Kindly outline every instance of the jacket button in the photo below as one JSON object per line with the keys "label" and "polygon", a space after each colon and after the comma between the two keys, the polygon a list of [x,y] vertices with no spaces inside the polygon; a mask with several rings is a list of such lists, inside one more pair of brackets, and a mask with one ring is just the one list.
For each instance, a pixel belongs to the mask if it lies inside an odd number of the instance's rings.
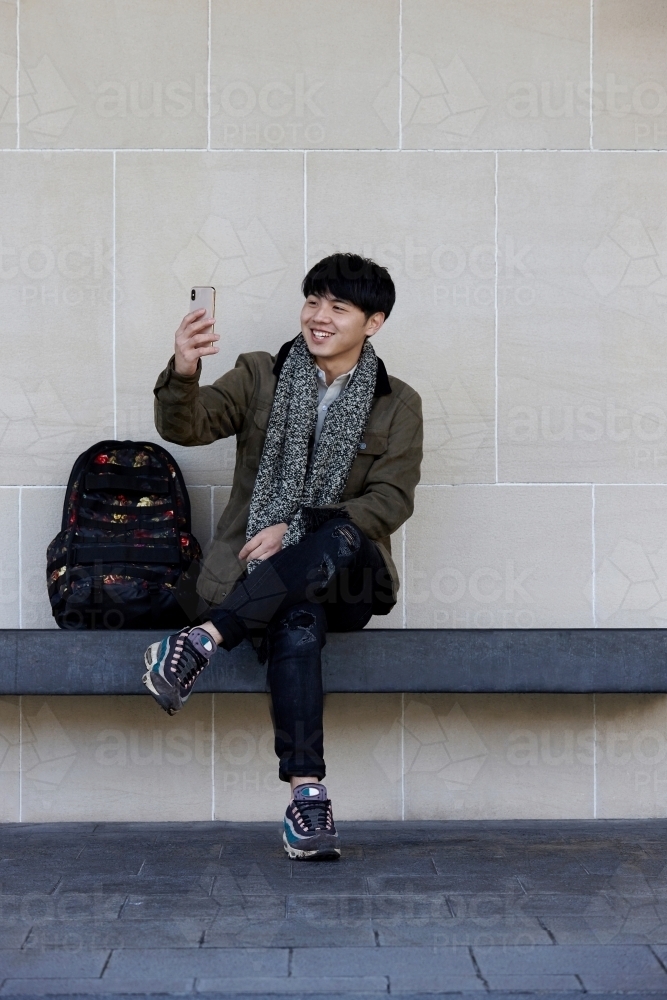
{"label": "jacket button", "polygon": [[360,450],[365,450],[367,446],[365,442],[361,442],[358,447],[359,447]]}

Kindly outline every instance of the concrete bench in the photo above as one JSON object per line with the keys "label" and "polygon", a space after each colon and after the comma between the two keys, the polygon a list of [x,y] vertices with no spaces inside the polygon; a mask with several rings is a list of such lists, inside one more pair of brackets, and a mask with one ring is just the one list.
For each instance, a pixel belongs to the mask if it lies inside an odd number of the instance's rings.
{"label": "concrete bench", "polygon": [[[368,630],[361,632],[329,635],[324,651],[324,684],[326,692],[564,692],[667,692],[667,630],[651,629]],[[109,695],[146,693],[141,681],[144,648],[162,634],[147,631],[83,632],[27,630],[0,630],[0,693],[19,695]],[[266,668],[259,665],[251,647],[244,643],[230,654],[220,650],[197,684],[197,692],[266,692]]]}

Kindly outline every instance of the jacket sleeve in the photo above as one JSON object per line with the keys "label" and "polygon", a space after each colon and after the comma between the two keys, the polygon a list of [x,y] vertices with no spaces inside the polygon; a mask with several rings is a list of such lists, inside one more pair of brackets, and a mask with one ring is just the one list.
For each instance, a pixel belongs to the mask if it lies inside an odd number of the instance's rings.
{"label": "jacket sleeve", "polygon": [[394,533],[413,513],[415,489],[419,481],[421,463],[423,455],[423,423],[421,399],[413,390],[398,408],[390,427],[387,450],[374,461],[366,478],[363,495],[330,506],[334,508],[344,508],[357,526],[372,540],[384,538]]}
{"label": "jacket sleeve", "polygon": [[255,373],[250,357],[246,355],[240,355],[234,368],[210,385],[200,388],[201,360],[195,374],[191,376],[180,375],[175,370],[173,356],[164,372],[159,375],[154,390],[154,409],[156,430],[164,440],[185,446],[203,445],[237,434],[241,430],[250,407],[255,386]]}

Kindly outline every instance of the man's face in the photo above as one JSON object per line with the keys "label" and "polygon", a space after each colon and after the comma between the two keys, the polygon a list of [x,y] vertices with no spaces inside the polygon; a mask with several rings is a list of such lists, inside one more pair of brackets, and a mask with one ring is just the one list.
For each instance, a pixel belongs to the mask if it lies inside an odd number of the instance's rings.
{"label": "man's face", "polygon": [[367,319],[363,310],[349,302],[337,299],[328,294],[322,296],[313,294],[307,297],[301,312],[301,330],[311,354],[318,358],[328,359],[347,354],[359,354],[366,338],[373,335],[383,323],[385,316],[381,313],[375,313]]}

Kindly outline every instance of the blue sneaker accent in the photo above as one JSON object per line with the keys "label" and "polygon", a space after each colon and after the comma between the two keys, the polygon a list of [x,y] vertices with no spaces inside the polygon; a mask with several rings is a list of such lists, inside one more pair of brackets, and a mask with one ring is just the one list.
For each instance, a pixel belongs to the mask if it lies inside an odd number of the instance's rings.
{"label": "blue sneaker accent", "polygon": [[200,627],[183,628],[183,630],[149,646],[145,653],[144,659],[147,670],[143,677],[143,682],[160,706],[170,715],[175,714],[185,703],[192,692],[194,683],[213,655],[217,647],[210,634]]}
{"label": "blue sneaker accent", "polygon": [[340,856],[339,839],[333,818],[331,802],[328,798],[325,786],[319,782],[297,786],[294,791],[294,797],[288,806],[284,817],[283,842],[285,850],[290,858],[302,860],[337,860]]}

